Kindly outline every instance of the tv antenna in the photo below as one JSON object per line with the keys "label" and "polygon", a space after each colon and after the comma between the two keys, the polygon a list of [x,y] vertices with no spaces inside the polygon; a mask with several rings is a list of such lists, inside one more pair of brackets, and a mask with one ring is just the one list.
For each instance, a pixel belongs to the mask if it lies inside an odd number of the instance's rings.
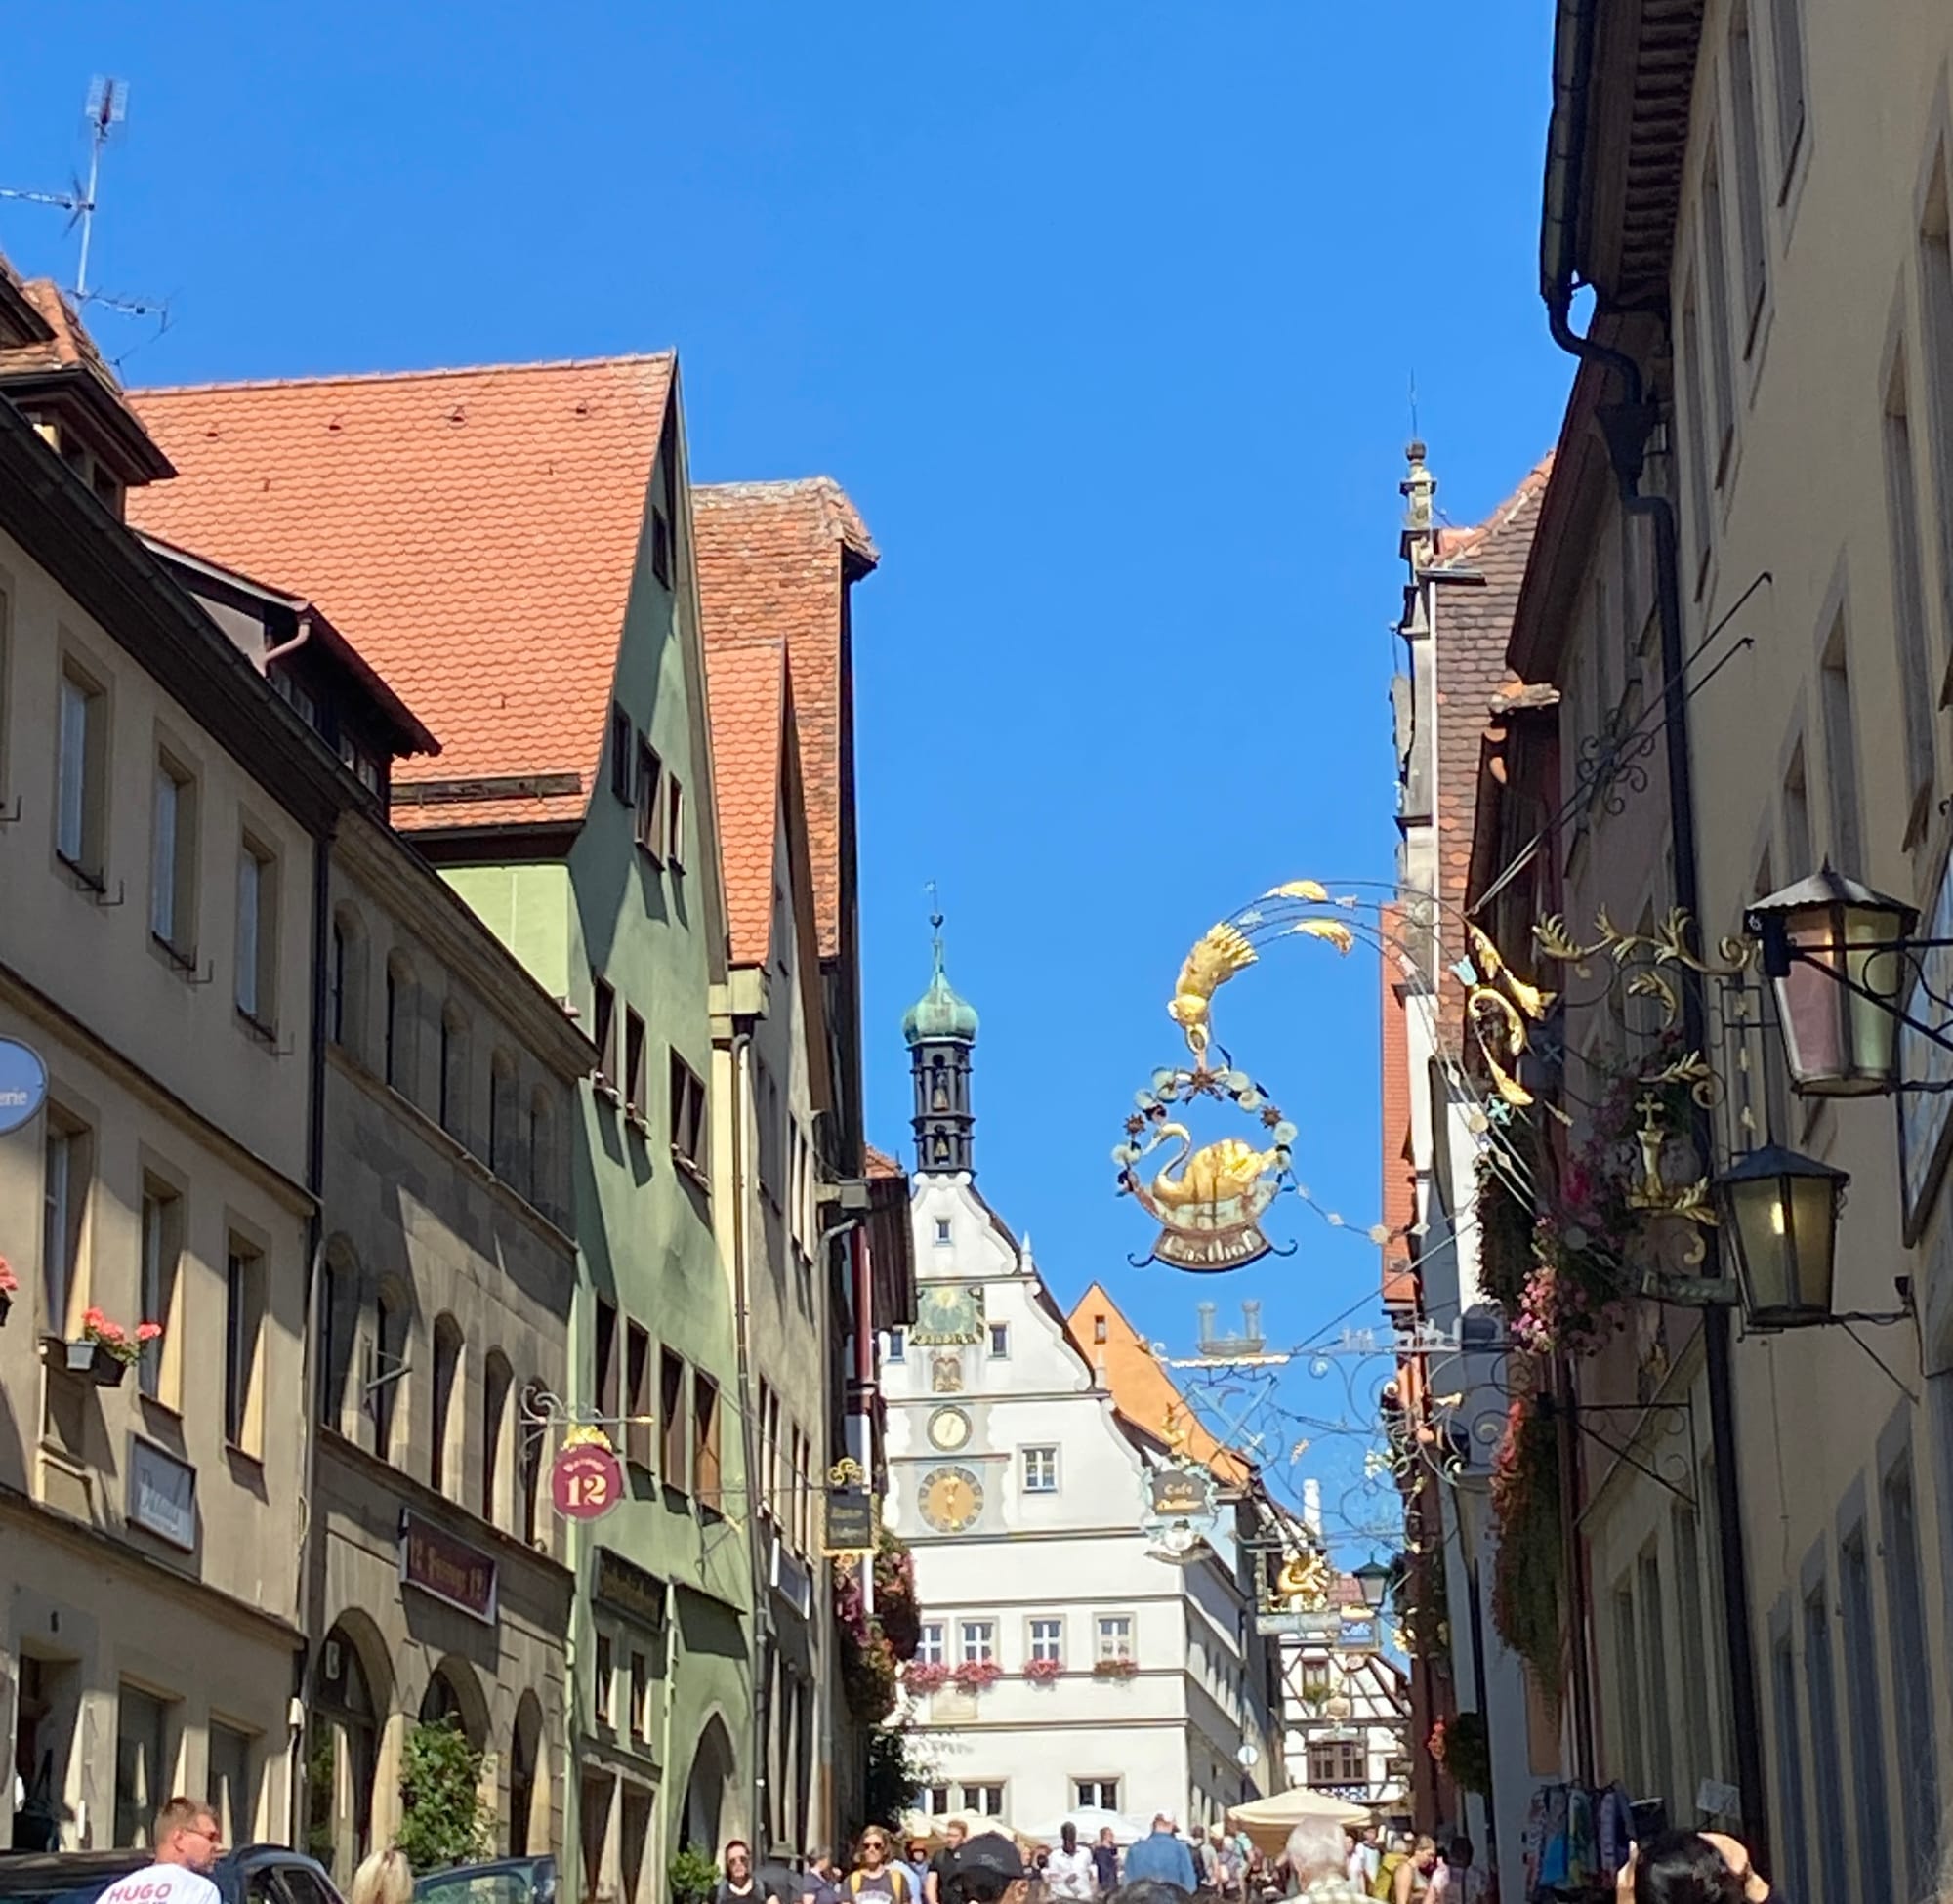
{"label": "tv antenna", "polygon": [[77,306],[96,302],[128,315],[156,315],[167,326],[167,306],[157,300],[123,300],[89,288],[94,218],[98,210],[103,154],[115,131],[127,118],[129,84],[120,78],[98,75],[91,80],[85,111],[90,145],[86,181],[74,177],[65,192],[0,186],[0,198],[49,206],[68,213],[68,229],[80,228],[80,246],[76,277],[70,292]]}

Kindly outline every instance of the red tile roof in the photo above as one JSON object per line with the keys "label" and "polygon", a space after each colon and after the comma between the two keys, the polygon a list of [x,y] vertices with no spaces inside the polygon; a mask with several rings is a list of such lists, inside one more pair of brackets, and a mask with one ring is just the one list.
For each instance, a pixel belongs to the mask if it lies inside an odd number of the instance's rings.
{"label": "red tile roof", "polygon": [[[1157,1442],[1167,1442],[1169,1434],[1184,1435],[1185,1455],[1205,1466],[1225,1485],[1242,1485],[1250,1475],[1250,1465],[1237,1453],[1226,1447],[1196,1416],[1166,1367],[1101,1284],[1095,1283],[1085,1292],[1063,1322],[1074,1347],[1101,1377],[1117,1414],[1134,1428]],[[1098,1341],[1097,1324],[1105,1323],[1105,1341]]]}
{"label": "red tile roof", "polygon": [[786,706],[786,650],[781,642],[764,638],[743,642],[723,642],[707,646],[708,698],[722,862],[732,964],[763,967],[769,962],[773,909],[776,836],[781,807],[782,728]]}
{"label": "red tile roof", "polygon": [[[1508,644],[1553,459],[1550,452],[1488,519],[1470,531],[1446,532],[1435,572],[1434,647],[1436,674],[1436,843],[1442,964],[1446,968],[1466,950],[1458,917],[1467,902],[1483,744],[1496,692],[1513,675],[1507,663]],[[1447,969],[1438,974],[1444,1020],[1455,1025],[1462,1006],[1462,988]]]}
{"label": "red tile roof", "polygon": [[901,1177],[904,1173],[902,1167],[893,1157],[872,1145],[867,1145],[864,1149],[865,1171],[870,1178],[885,1179]]}
{"label": "red tile roof", "polygon": [[814,885],[816,930],[823,958],[839,953],[846,815],[853,796],[849,743],[851,672],[844,623],[847,562],[859,574],[880,559],[854,505],[832,478],[698,486],[692,496],[704,642],[741,642],[763,633],[786,643],[790,657]]}
{"label": "red tile roof", "polygon": [[[439,736],[443,759],[396,779],[395,822],[405,828],[580,820],[598,778],[616,657],[645,513],[647,488],[675,380],[676,358],[669,353],[583,361],[138,391],[132,403],[180,470],[178,478],[130,496],[135,525],[248,573],[273,576],[316,600]],[[580,791],[415,805],[414,782],[513,778],[574,773]]]}

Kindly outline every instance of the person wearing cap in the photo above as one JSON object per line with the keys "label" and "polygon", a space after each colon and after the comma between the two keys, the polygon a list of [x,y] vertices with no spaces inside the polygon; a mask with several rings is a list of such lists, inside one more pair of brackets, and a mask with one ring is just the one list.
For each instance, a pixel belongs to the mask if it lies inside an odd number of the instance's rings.
{"label": "person wearing cap", "polygon": [[1133,1845],[1126,1857],[1124,1877],[1128,1885],[1139,1880],[1155,1880],[1177,1885],[1190,1895],[1198,1886],[1193,1858],[1188,1847],[1175,1833],[1173,1816],[1165,1812],[1155,1814],[1150,1835]]}
{"label": "person wearing cap", "polygon": [[941,1880],[941,1893],[945,1904],[1025,1904],[1029,1889],[1028,1873],[1016,1843],[999,1833],[980,1833],[961,1843],[954,1869]]}
{"label": "person wearing cap", "polygon": [[907,1841],[905,1854],[901,1861],[912,1876],[915,1885],[915,1896],[919,1899],[927,1898],[929,1891],[928,1882],[930,1866],[930,1856],[926,1838],[912,1834]]}

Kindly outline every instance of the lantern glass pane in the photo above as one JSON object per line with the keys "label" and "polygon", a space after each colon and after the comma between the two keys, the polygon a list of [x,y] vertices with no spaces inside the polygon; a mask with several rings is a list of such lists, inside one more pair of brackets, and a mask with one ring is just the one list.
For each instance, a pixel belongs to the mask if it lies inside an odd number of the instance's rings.
{"label": "lantern glass pane", "polygon": [[1872,1094],[1892,1088],[1896,1023],[1887,1006],[1897,997],[1901,966],[1896,954],[1865,949],[1893,942],[1901,921],[1883,910],[1838,904],[1799,908],[1785,921],[1786,938],[1801,957],[1773,986],[1793,1082],[1801,1092],[1831,1096]]}

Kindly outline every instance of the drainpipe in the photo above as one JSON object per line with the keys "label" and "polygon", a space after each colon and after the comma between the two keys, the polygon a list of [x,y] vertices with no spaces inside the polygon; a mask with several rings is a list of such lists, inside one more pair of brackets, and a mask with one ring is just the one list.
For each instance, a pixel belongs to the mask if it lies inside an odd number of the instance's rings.
{"label": "drainpipe", "polygon": [[[1661,407],[1647,397],[1641,365],[1630,355],[1574,333],[1569,318],[1597,0],[1560,0],[1555,35],[1555,103],[1550,127],[1542,239],[1542,288],[1554,342],[1580,360],[1600,362],[1618,375],[1622,401],[1601,413],[1601,423],[1625,510],[1649,519],[1654,532],[1666,762],[1671,807],[1677,904],[1700,927],[1702,916],[1687,714],[1676,517],[1669,498],[1640,492],[1643,453]],[[1717,1465],[1716,1504],[1735,1762],[1744,1839],[1760,1871],[1770,1870],[1761,1745],[1762,1731],[1739,1480],[1729,1310],[1709,1305],[1702,1314],[1711,1438]],[[1681,976],[1683,1034],[1691,1050],[1708,1050],[1702,975],[1684,967]],[[1713,1134],[1706,1108],[1694,1108],[1691,1138],[1704,1161],[1714,1158]],[[1720,1252],[1720,1237],[1712,1230],[1704,1233],[1711,1252]]]}
{"label": "drainpipe", "polygon": [[[302,1633],[316,1635],[312,1603],[317,1545],[321,1537],[316,1502],[321,1333],[317,1312],[323,1251],[323,1182],[331,889],[331,851],[337,821],[314,838],[312,904],[309,1068],[305,1181],[312,1203],[307,1221],[307,1269],[303,1291],[302,1356],[303,1488],[300,1502],[299,1561],[295,1616]],[[314,1647],[303,1642],[295,1658],[287,1751],[290,1843],[302,1845],[308,1797],[304,1788],[304,1740]],[[310,619],[287,649],[301,644],[310,634]]]}
{"label": "drainpipe", "polygon": [[752,1097],[749,1069],[752,1033],[741,1029],[731,1039],[732,1098],[731,1124],[733,1270],[736,1325],[737,1374],[749,1560],[754,1595],[752,1636],[749,1657],[754,1724],[751,1745],[751,1815],[748,1829],[757,1860],[772,1849],[768,1806],[767,1758],[770,1725],[769,1575],[758,1510],[760,1466],[754,1431],[750,1336],[747,1113]]}

